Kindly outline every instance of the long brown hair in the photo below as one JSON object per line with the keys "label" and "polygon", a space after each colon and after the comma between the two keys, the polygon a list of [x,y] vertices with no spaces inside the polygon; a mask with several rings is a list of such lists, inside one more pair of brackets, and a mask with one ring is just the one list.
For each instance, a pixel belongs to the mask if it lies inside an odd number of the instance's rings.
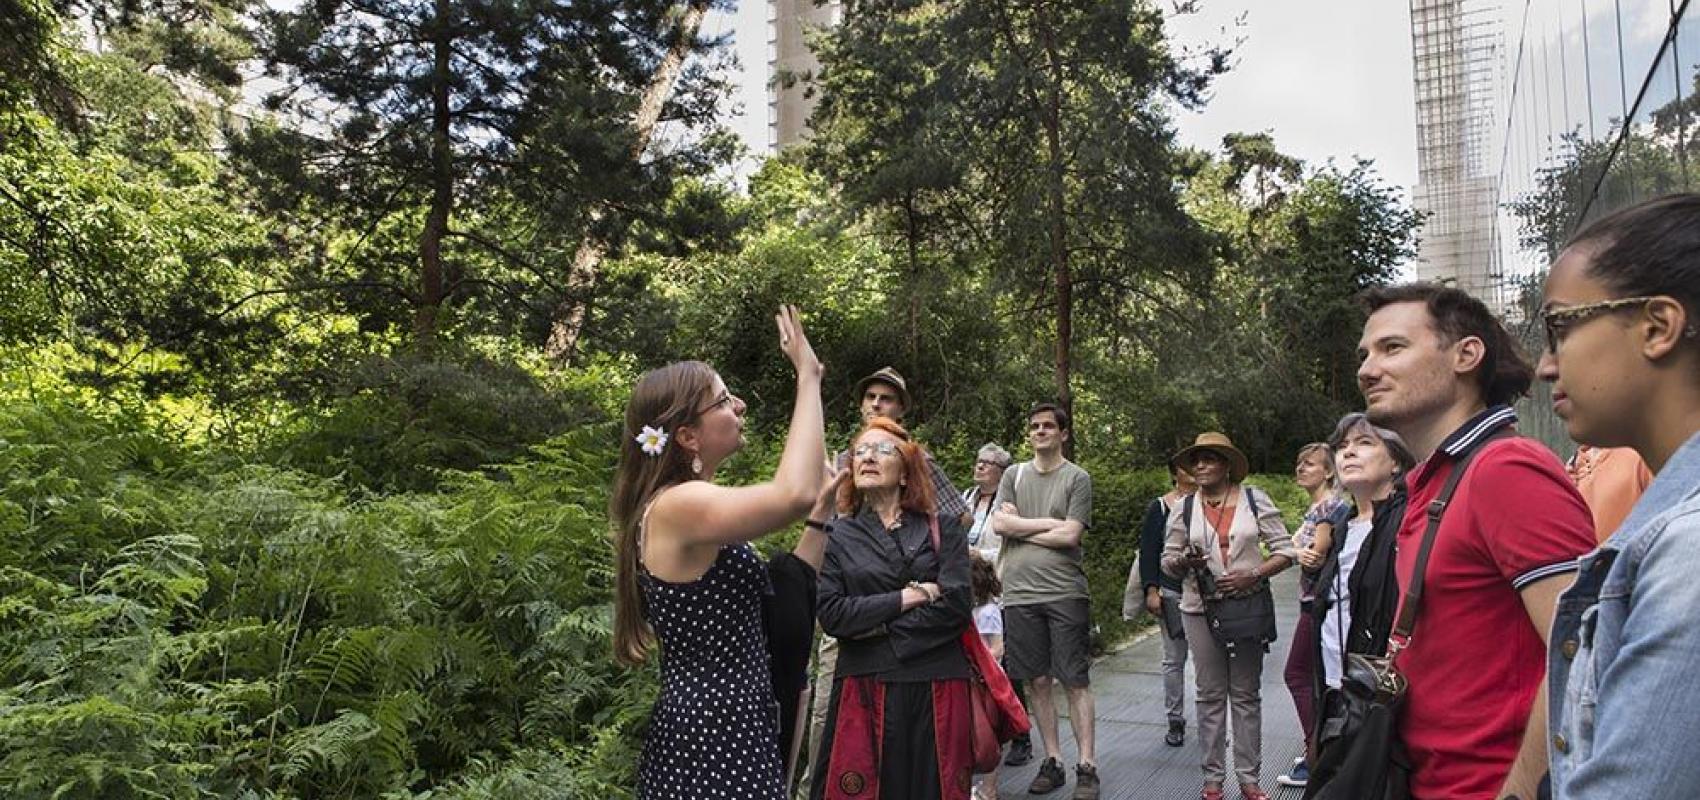
{"label": "long brown hair", "polygon": [[[899,508],[923,514],[932,514],[936,508],[933,488],[925,451],[913,441],[908,431],[896,422],[886,417],[875,417],[867,422],[852,440],[852,455],[849,468],[854,469],[854,446],[867,433],[874,430],[883,431],[900,439],[898,450],[903,463],[902,484],[899,495]],[[857,513],[863,503],[863,493],[855,485],[854,480],[846,481],[839,487],[836,500],[839,514],[846,515]]]}
{"label": "long brown hair", "polygon": [[[699,408],[711,399],[716,373],[708,364],[698,361],[681,361],[647,372],[640,378],[627,405],[610,507],[610,517],[614,525],[616,568],[614,655],[620,662],[633,666],[644,663],[656,637],[644,617],[641,592],[638,582],[640,551],[638,540],[643,513],[651,499],[664,489],[693,478],[690,454],[673,440],[680,427],[694,422]],[[658,456],[645,455],[636,438],[645,426],[662,429],[670,439]]]}

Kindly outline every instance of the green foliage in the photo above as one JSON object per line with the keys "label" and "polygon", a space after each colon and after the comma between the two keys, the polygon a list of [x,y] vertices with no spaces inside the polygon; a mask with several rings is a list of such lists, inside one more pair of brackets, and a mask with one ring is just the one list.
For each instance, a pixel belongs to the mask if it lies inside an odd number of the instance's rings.
{"label": "green foliage", "polygon": [[617,669],[609,660],[609,566],[602,478],[612,467],[609,430],[596,425],[566,433],[492,477],[455,473],[438,493],[356,501],[324,479],[262,466],[235,467],[217,453],[183,450],[138,420],[94,414],[69,402],[51,400],[0,407],[0,513],[10,530],[0,574],[6,600],[0,607],[0,777],[16,797],[227,797],[249,791],[278,797],[471,796],[526,785],[551,797],[618,797],[630,783],[635,730],[653,698],[653,675]]}

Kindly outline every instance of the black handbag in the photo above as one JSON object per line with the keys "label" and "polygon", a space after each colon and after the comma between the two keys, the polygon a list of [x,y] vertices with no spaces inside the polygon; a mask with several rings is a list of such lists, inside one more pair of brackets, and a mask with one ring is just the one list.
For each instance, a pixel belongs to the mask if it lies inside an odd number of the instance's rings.
{"label": "black handbag", "polygon": [[1249,643],[1266,648],[1278,638],[1272,590],[1265,580],[1254,590],[1244,595],[1205,597],[1205,616],[1213,636],[1218,642],[1228,647]]}
{"label": "black handbag", "polygon": [[1397,719],[1409,685],[1394,663],[1399,652],[1409,645],[1422,598],[1426,568],[1444,514],[1456,490],[1474,458],[1489,442],[1511,434],[1503,429],[1470,449],[1450,474],[1438,497],[1427,507],[1427,524],[1413,571],[1410,586],[1406,588],[1385,656],[1374,656],[1354,653],[1346,655],[1340,689],[1327,691],[1322,703],[1323,718],[1319,722],[1314,739],[1318,753],[1303,797],[1330,800],[1408,800],[1411,762],[1397,734]]}
{"label": "black handbag", "polygon": [[[1242,643],[1250,643],[1267,651],[1268,645],[1278,639],[1273,593],[1267,580],[1261,581],[1253,591],[1237,595],[1223,595],[1218,591],[1214,574],[1207,568],[1196,570],[1197,586],[1204,603],[1206,621],[1215,639],[1224,646],[1231,649]],[[1188,495],[1182,503],[1182,516],[1185,526],[1191,527],[1194,495]],[[1246,490],[1245,495],[1248,509],[1255,518],[1260,512],[1253,492]]]}

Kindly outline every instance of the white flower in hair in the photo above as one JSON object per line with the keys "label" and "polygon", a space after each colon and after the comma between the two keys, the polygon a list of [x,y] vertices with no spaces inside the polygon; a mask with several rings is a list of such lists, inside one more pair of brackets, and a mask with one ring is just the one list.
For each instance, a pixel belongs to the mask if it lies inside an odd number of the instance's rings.
{"label": "white flower in hair", "polygon": [[647,456],[659,456],[663,451],[668,441],[669,437],[663,430],[649,426],[644,426],[639,434],[635,438],[641,449]]}

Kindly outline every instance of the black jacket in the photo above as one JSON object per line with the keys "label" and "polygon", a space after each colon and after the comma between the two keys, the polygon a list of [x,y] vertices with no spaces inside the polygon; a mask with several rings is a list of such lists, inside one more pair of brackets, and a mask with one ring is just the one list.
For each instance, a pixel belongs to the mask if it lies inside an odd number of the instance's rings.
{"label": "black jacket", "polygon": [[[854,516],[842,517],[832,523],[818,589],[818,614],[823,630],[839,639],[838,676],[875,676],[890,683],[969,677],[968,665],[960,645],[960,636],[969,625],[971,614],[969,563],[965,534],[958,519],[939,518],[942,560],[932,545],[926,516],[904,511],[897,532],[887,532],[875,513],[865,510]],[[937,582],[943,593],[939,601],[902,612],[901,591],[910,582]]]}
{"label": "black jacket", "polygon": [[[1396,543],[1407,505],[1405,486],[1402,479],[1396,480],[1392,494],[1375,508],[1368,536],[1362,545],[1347,582],[1351,605],[1351,615],[1343,642],[1343,652],[1379,656],[1384,654],[1400,601],[1400,589],[1396,573]],[[1311,612],[1318,626],[1337,624],[1327,616],[1332,606],[1330,589],[1339,570],[1339,557],[1346,538],[1346,522],[1356,513],[1354,509],[1336,515],[1333,541],[1326,560],[1317,573],[1316,596]],[[1315,674],[1320,689],[1323,676],[1320,634],[1317,635],[1318,651]]]}
{"label": "black jacket", "polygon": [[1142,592],[1148,591],[1151,586],[1155,585],[1178,593],[1182,591],[1181,579],[1170,576],[1161,569],[1161,563],[1166,534],[1168,511],[1161,496],[1151,501],[1142,519],[1139,542],[1139,566]]}

